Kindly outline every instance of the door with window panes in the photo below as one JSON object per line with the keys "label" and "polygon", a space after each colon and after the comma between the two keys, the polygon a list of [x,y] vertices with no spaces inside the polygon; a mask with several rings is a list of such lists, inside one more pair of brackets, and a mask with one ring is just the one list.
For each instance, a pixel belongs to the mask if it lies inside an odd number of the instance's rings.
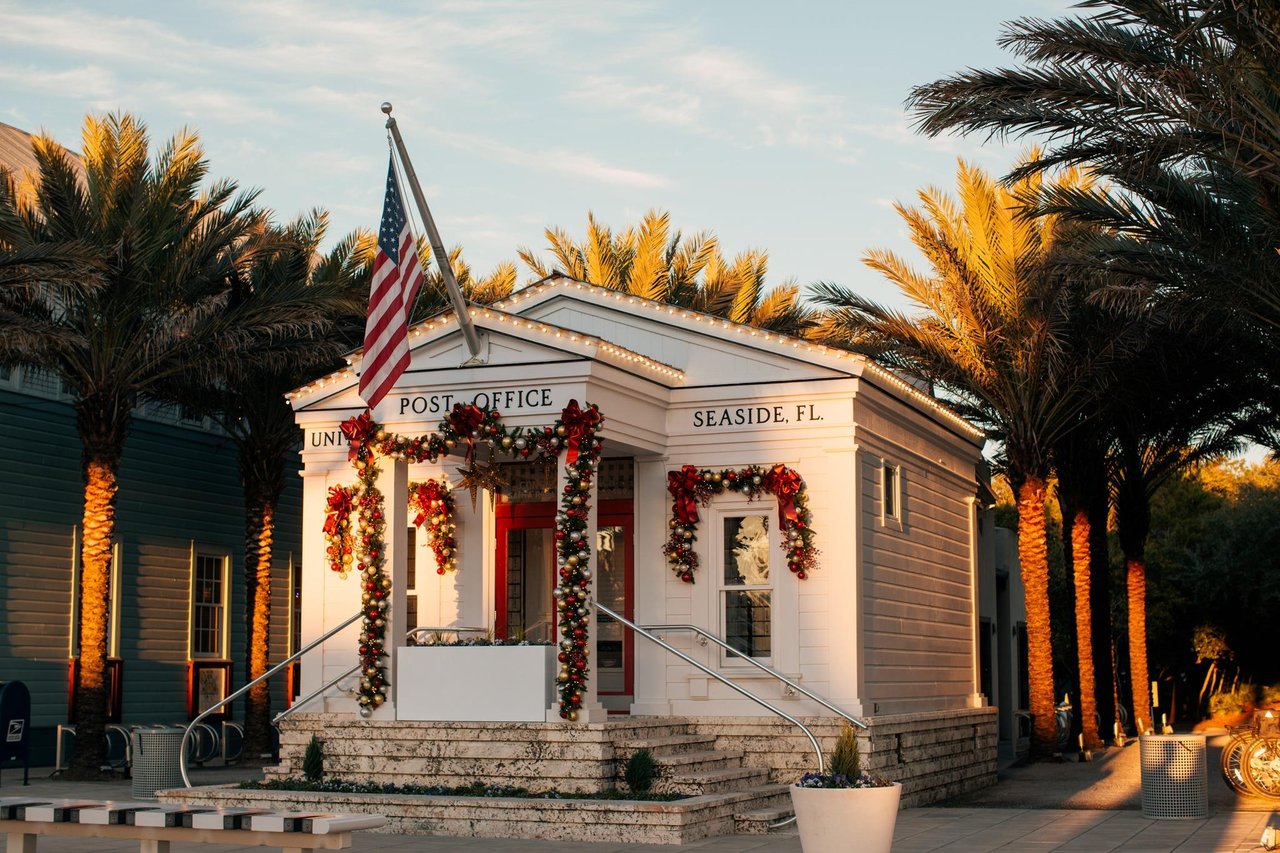
{"label": "door with window panes", "polygon": [[[508,486],[497,508],[495,579],[496,628],[499,636],[554,642],[559,639],[554,591],[556,583],[555,519],[558,507],[554,500],[557,489],[558,467],[521,463],[506,467]],[[598,472],[597,534],[594,551],[595,569],[593,584],[596,599],[629,620],[633,614],[633,515],[631,459],[605,459]],[[596,657],[592,667],[601,704],[612,713],[628,712],[633,698],[633,637],[621,623],[597,613]]]}

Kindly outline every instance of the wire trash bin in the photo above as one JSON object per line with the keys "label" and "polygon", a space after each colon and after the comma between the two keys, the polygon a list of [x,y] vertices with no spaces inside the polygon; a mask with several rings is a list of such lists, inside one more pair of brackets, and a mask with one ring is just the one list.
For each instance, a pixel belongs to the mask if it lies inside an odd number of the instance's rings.
{"label": "wire trash bin", "polygon": [[157,790],[184,787],[180,764],[180,759],[184,730],[180,728],[157,727],[136,729],[132,733],[131,743],[132,747],[132,795],[136,798],[153,798]]}
{"label": "wire trash bin", "polygon": [[1206,740],[1205,735],[1145,735],[1140,737],[1141,787],[1142,811],[1144,817],[1155,819],[1202,819],[1208,817],[1208,794]]}

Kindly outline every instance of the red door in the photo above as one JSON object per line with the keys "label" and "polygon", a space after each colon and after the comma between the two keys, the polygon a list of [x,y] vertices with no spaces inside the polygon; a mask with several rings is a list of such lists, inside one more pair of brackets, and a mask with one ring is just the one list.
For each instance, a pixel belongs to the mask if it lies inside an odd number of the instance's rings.
{"label": "red door", "polygon": [[[554,539],[556,503],[502,503],[497,509],[495,593],[497,634],[501,637],[555,642],[559,640],[553,594],[556,575]],[[601,501],[598,511],[593,592],[595,599],[631,620],[633,609],[633,509],[631,500]],[[598,614],[597,658],[593,667],[601,703],[612,712],[624,712],[630,707],[633,690],[633,638],[628,630],[610,618]]]}

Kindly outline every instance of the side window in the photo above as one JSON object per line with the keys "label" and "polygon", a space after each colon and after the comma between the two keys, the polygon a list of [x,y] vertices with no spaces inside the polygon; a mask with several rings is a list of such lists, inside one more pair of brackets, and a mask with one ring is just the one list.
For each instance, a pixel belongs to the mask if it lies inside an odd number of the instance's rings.
{"label": "side window", "polygon": [[[773,616],[773,584],[770,562],[773,550],[770,545],[770,517],[763,513],[721,515],[722,535],[719,599],[722,633],[730,647],[750,657],[767,660],[772,654]],[[724,662],[731,665],[736,658],[726,654]]]}
{"label": "side window", "polygon": [[227,638],[229,556],[224,553],[212,553],[197,549],[193,550],[190,612],[190,632],[189,655],[190,659],[224,659],[228,657]]}
{"label": "side window", "polygon": [[882,466],[882,522],[901,522],[902,516],[902,472],[900,466],[891,464],[886,461]]}

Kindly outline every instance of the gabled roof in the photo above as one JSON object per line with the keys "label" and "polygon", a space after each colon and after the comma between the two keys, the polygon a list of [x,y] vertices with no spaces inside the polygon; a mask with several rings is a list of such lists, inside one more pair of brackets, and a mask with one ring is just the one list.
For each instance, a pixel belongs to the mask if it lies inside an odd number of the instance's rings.
{"label": "gabled roof", "polygon": [[[936,399],[860,354],[730,321],[711,315],[579,281],[556,273],[489,306],[469,306],[469,316],[477,326],[618,367],[672,388],[689,387],[691,366],[634,343],[624,347],[601,334],[549,320],[555,316],[573,317],[576,324],[609,327],[616,320],[637,320],[653,340],[661,342],[675,338],[702,341],[698,351],[750,356],[776,364],[791,363],[799,379],[857,377],[925,410],[975,441],[985,435]],[[363,350],[356,350],[347,357],[349,367],[294,391],[288,397],[296,408],[355,383]],[[450,310],[415,325],[410,331],[410,356],[449,335],[461,335],[456,317]],[[634,324],[622,330],[641,341]],[[726,379],[714,384],[736,384]]]}
{"label": "gabled roof", "polygon": [[[636,372],[668,386],[679,386],[684,380],[683,372],[669,365],[591,335],[483,306],[469,306],[469,316],[477,326],[498,333],[528,339],[578,356],[613,365],[629,372]],[[449,310],[416,324],[409,332],[410,355],[445,336],[458,333],[459,326],[455,312]],[[363,348],[346,355],[347,367],[285,395],[296,407],[303,398],[347,380],[354,384],[363,356]]]}

